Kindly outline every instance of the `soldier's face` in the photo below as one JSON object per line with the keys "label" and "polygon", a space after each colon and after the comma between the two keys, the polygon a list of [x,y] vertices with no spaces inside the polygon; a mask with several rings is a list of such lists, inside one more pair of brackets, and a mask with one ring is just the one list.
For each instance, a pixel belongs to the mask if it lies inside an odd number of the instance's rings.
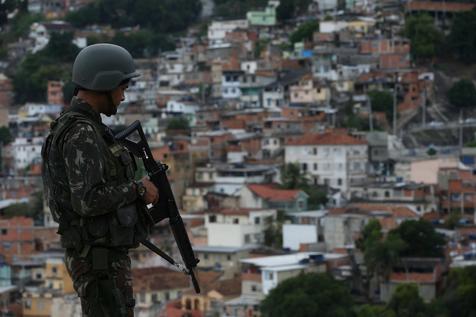
{"label": "soldier's face", "polygon": [[108,116],[114,115],[117,113],[117,109],[120,104],[125,98],[125,91],[128,87],[128,83],[119,86],[111,92],[112,102],[112,104],[109,104],[104,114]]}

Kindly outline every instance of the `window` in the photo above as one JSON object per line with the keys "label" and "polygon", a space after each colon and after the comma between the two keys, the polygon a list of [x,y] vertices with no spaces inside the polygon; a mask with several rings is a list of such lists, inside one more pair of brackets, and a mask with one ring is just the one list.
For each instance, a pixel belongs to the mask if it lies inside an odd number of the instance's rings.
{"label": "window", "polygon": [[257,286],[256,285],[252,285],[251,287],[251,291],[254,292],[258,291],[257,290]]}
{"label": "window", "polygon": [[231,255],[227,255],[227,261],[231,261],[232,258]]}
{"label": "window", "polygon": [[7,235],[8,231],[7,229],[3,228],[1,230],[1,235]]}
{"label": "window", "polygon": [[216,215],[209,215],[209,222],[211,223],[215,223],[216,221]]}
{"label": "window", "polygon": [[302,171],[307,171],[307,163],[302,163]]}
{"label": "window", "polygon": [[257,217],[255,218],[254,219],[254,223],[256,224],[260,224],[260,219],[261,218]]}
{"label": "window", "polygon": [[152,294],[152,295],[151,299],[153,303],[157,303],[159,302],[158,299],[157,294],[156,293]]}
{"label": "window", "polygon": [[234,218],[233,220],[233,224],[239,224],[239,218]]}
{"label": "window", "polygon": [[273,280],[274,276],[273,272],[266,272],[265,277],[266,280]]}
{"label": "window", "polygon": [[342,186],[342,179],[340,178],[338,178],[337,183],[338,186]]}
{"label": "window", "polygon": [[203,256],[206,261],[209,257],[209,255],[205,253]]}
{"label": "window", "polygon": [[315,171],[318,170],[318,163],[314,163],[313,166],[313,168]]}
{"label": "window", "polygon": [[166,301],[170,300],[170,293],[169,292],[165,292],[165,300],[168,300]]}
{"label": "window", "polygon": [[313,155],[317,155],[318,153],[318,149],[317,148],[313,148]]}

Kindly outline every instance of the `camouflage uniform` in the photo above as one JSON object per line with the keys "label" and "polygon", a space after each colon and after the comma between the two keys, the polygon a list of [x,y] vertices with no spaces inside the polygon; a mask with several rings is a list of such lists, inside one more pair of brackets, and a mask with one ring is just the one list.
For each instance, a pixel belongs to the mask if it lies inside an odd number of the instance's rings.
{"label": "camouflage uniform", "polygon": [[138,233],[147,234],[145,222],[137,208],[144,208],[139,203],[133,182],[135,163],[133,158],[128,151],[116,142],[109,128],[102,124],[100,115],[81,99],[74,97],[70,108],[52,123],[52,128],[43,148],[43,176],[45,188],[45,195],[55,220],[60,223],[58,232],[61,236],[61,242],[65,250],[65,263],[73,282],[74,287],[81,299],[83,316],[133,316],[134,303],[131,278],[131,262],[127,253],[129,248],[136,247],[141,238]]}

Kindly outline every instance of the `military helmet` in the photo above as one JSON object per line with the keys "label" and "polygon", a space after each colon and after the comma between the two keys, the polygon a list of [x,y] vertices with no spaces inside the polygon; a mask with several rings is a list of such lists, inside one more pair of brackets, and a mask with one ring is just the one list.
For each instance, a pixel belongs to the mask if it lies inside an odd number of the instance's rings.
{"label": "military helmet", "polygon": [[72,75],[72,81],[79,87],[94,91],[105,92],[113,90],[123,81],[139,76],[139,73],[136,71],[133,59],[130,53],[123,47],[107,43],[100,43],[88,46],[81,50],[74,61]]}

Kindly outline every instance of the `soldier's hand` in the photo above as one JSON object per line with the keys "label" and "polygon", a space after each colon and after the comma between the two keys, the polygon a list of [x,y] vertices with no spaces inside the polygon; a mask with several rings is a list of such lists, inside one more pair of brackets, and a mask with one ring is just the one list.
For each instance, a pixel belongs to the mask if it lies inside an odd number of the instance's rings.
{"label": "soldier's hand", "polygon": [[146,176],[141,179],[141,180],[143,184],[146,189],[146,191],[142,199],[147,204],[152,204],[154,205],[158,203],[159,199],[159,195],[158,190],[155,185],[151,182],[147,176]]}

